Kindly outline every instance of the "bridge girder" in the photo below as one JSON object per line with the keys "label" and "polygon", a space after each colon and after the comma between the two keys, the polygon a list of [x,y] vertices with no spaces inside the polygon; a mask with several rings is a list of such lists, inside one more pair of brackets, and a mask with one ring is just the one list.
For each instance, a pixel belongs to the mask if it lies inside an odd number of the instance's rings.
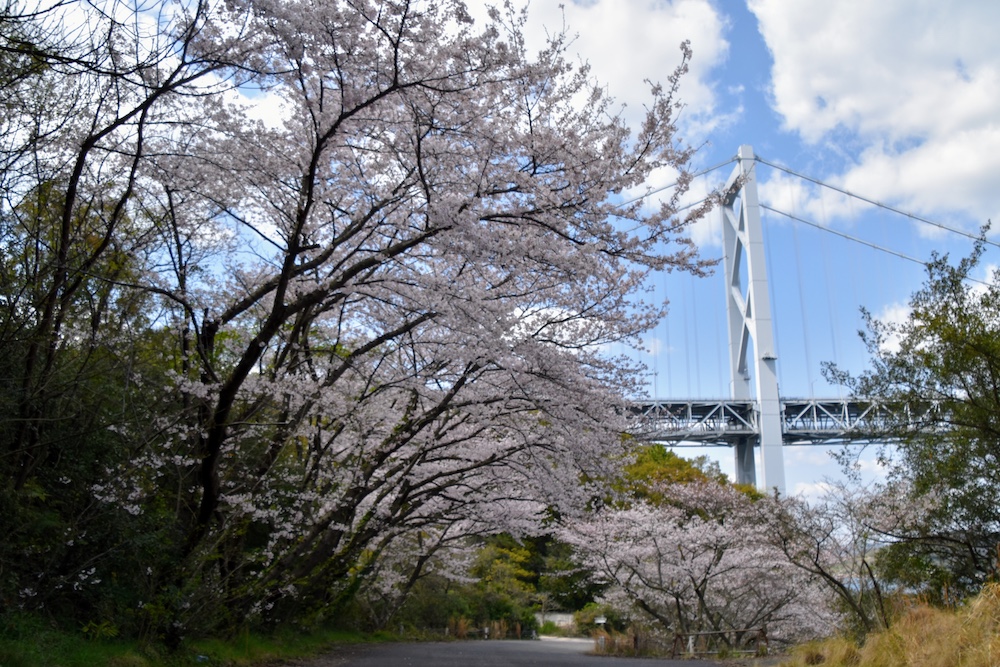
{"label": "bridge girder", "polygon": [[[779,413],[782,445],[801,445],[863,444],[892,441],[892,432],[901,425],[926,427],[940,422],[937,404],[918,406],[887,404],[882,402],[853,399],[781,399]],[[760,412],[754,400],[721,399],[717,400],[668,400],[635,402],[632,407],[634,415],[639,418],[639,425],[633,434],[642,440],[679,444],[736,447],[743,441],[760,438]]]}

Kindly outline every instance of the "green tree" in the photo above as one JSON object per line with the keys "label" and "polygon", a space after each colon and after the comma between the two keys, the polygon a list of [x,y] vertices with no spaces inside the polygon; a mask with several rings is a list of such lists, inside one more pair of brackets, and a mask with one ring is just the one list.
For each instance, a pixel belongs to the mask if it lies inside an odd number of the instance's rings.
{"label": "green tree", "polygon": [[487,539],[477,556],[470,573],[478,579],[476,586],[479,596],[478,621],[507,620],[514,622],[530,623],[536,589],[533,581],[535,574],[529,569],[533,551],[509,535],[503,534]]}
{"label": "green tree", "polygon": [[683,457],[659,443],[648,443],[637,448],[631,461],[623,466],[620,477],[612,485],[615,491],[627,497],[647,500],[655,504],[665,502],[663,488],[671,484],[685,484],[712,481],[724,484],[728,484],[728,479],[715,462],[702,455],[693,459]]}
{"label": "green tree", "polygon": [[578,610],[591,603],[605,588],[604,584],[598,581],[590,564],[580,560],[572,546],[553,535],[545,535],[524,540],[532,550],[537,571],[537,585],[539,605],[547,610],[556,609],[567,611]]}
{"label": "green tree", "polygon": [[972,593],[997,572],[997,550],[1000,543],[1000,313],[1000,276],[995,271],[985,283],[970,278],[981,261],[984,243],[978,243],[971,255],[952,266],[945,257],[936,257],[928,264],[926,283],[911,297],[909,318],[903,323],[883,322],[866,313],[867,331],[861,334],[871,356],[871,369],[855,377],[832,366],[827,368],[828,377],[849,387],[854,395],[884,402],[897,417],[889,419],[884,435],[891,444],[880,447],[880,460],[890,468],[890,489],[910,502],[899,504],[904,527],[893,530],[894,545],[879,559],[885,571],[903,584],[934,595]]}
{"label": "green tree", "polygon": [[[166,322],[150,295],[156,291],[136,285],[165,254],[153,246],[144,167],[155,128],[176,127],[183,114],[170,105],[190,85],[219,66],[215,59],[191,57],[184,45],[191,45],[204,21],[202,7],[176,20],[176,40],[155,41],[138,23],[128,21],[115,3],[55,3],[45,7],[0,0],[0,241],[0,435],[0,611],[37,608],[71,623],[95,619],[123,626],[135,618],[170,553],[160,512],[169,517],[171,504],[153,487],[170,488],[169,480],[146,477],[124,482],[118,474],[145,444],[124,434],[155,422],[161,382],[148,383],[167,368],[154,331]],[[124,489],[133,502],[107,502],[109,489]],[[158,507],[140,507],[139,496],[150,496]]]}
{"label": "green tree", "polygon": [[[5,252],[0,260],[0,346],[6,352],[0,359],[0,446],[6,454],[0,460],[0,527],[5,537],[0,547],[0,600],[29,607],[39,606],[63,618],[110,618],[122,610],[134,610],[142,593],[122,595],[125,582],[136,582],[151,562],[141,565],[133,559],[141,541],[156,534],[146,517],[138,518],[135,505],[119,506],[98,502],[102,489],[115,483],[106,470],[129,459],[131,446],[121,434],[125,424],[149,421],[145,393],[135,379],[147,373],[144,366],[155,358],[140,355],[138,333],[148,328],[148,299],[142,293],[118,287],[140,270],[133,245],[123,245],[124,238],[105,239],[100,232],[108,210],[97,206],[78,210],[71,221],[74,229],[64,261],[76,271],[72,287],[59,299],[58,329],[47,329],[42,323],[56,268],[60,213],[65,203],[65,182],[45,181],[24,195],[18,203],[0,217],[0,234]],[[120,224],[127,237],[140,239],[131,220],[124,218]],[[154,544],[147,553],[157,553],[160,547]]]}

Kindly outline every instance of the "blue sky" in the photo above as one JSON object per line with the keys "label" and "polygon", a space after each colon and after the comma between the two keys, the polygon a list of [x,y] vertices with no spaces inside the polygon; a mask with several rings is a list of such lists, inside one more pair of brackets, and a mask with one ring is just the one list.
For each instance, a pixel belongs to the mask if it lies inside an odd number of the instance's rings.
{"label": "blue sky", "polygon": [[[528,31],[535,40],[565,24],[576,37],[572,47],[625,106],[625,117],[637,116],[648,88],[643,80],[664,81],[680,60],[679,42],[689,39],[695,55],[682,87],[681,129],[687,143],[700,147],[694,168],[709,167],[733,157],[741,144],[751,144],[758,156],[797,172],[925,218],[973,233],[990,218],[1000,222],[1000,202],[995,183],[1000,172],[1000,50],[996,49],[995,31],[1000,25],[1000,4],[973,0],[842,0],[826,3],[797,0],[531,0]],[[830,361],[859,372],[868,358],[857,337],[861,306],[886,319],[905,317],[907,299],[924,277],[921,265],[831,234],[830,228],[922,261],[936,251],[962,257],[972,247],[969,239],[845,197],[764,165],[757,165],[762,203],[817,224],[823,230],[764,211],[764,230],[783,397],[826,397],[843,395],[821,378],[821,362]],[[676,274],[654,278],[654,298],[669,298],[672,313],[648,338],[642,360],[650,367],[649,393],[666,398],[715,398],[728,396],[728,364],[722,277],[698,278]],[[813,493],[823,476],[837,473],[824,449],[785,448],[789,492]],[[714,220],[699,223],[691,232],[705,257],[721,256],[720,232]],[[729,166],[698,180],[694,189],[701,194],[727,177]],[[650,186],[670,183],[675,174],[663,173]],[[716,450],[724,469],[731,469],[728,452]],[[986,265],[1000,261],[987,253]]]}

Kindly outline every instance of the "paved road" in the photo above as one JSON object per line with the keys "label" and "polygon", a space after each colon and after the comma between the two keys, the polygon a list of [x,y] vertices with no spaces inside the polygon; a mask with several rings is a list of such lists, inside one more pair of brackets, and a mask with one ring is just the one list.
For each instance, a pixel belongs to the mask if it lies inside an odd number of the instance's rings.
{"label": "paved road", "polygon": [[310,661],[293,663],[301,667],[713,667],[719,663],[707,661],[644,659],[590,656],[585,653],[593,648],[593,641],[580,639],[544,639],[539,641],[480,641],[412,643],[394,643],[358,646],[345,646],[328,655]]}

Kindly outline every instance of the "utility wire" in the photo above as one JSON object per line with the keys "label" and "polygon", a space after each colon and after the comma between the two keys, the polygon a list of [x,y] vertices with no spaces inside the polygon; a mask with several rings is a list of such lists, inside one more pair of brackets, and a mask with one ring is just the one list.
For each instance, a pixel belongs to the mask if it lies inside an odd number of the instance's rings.
{"label": "utility wire", "polygon": [[[789,174],[845,195],[925,224],[977,241],[983,240],[979,236],[951,226],[924,218],[880,202],[857,194],[797,172],[787,167],[776,164],[759,157],[755,156],[756,161]],[[985,243],[1000,248],[1000,243],[985,240]]]}

